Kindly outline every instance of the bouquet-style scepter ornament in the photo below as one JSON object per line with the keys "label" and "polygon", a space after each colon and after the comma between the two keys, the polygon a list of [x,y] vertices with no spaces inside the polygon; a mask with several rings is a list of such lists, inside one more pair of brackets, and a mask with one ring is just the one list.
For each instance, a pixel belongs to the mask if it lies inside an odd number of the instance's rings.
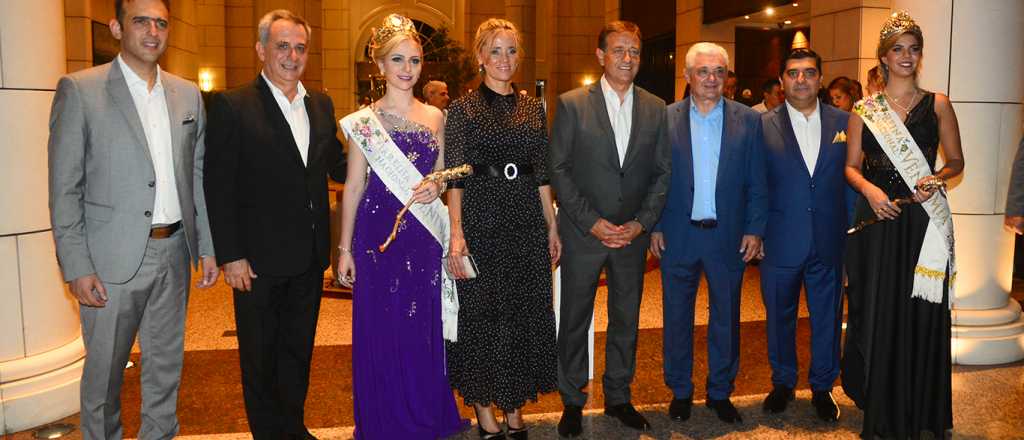
{"label": "bouquet-style scepter ornament", "polygon": [[[420,183],[421,186],[427,183],[432,182],[440,184],[453,180],[467,177],[473,174],[472,165],[465,164],[460,166],[437,171],[424,176]],[[396,237],[400,223],[403,217],[409,209],[413,202],[411,198],[397,214],[392,230],[385,242],[378,246],[378,250],[383,254]]]}
{"label": "bouquet-style scepter ornament", "polygon": [[[931,192],[937,191],[944,196],[947,185],[945,181],[937,178],[928,181],[921,185],[916,186],[918,190],[923,190]],[[856,233],[871,225],[878,223],[883,220],[875,217],[869,219],[863,220],[847,231],[847,235],[851,235]],[[893,204],[897,206],[909,205],[910,204],[915,203],[913,199],[908,197],[909,198],[899,198],[894,200]]]}

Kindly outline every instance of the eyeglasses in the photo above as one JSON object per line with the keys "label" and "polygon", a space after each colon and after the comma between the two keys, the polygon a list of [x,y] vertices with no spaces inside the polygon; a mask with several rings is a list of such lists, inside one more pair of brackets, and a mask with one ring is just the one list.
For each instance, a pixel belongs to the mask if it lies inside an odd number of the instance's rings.
{"label": "eyeglasses", "polygon": [[696,69],[696,73],[697,77],[701,80],[705,80],[712,76],[713,76],[719,79],[724,79],[727,74],[727,70],[723,67],[713,69],[705,68]]}
{"label": "eyeglasses", "polygon": [[624,59],[627,53],[631,59],[635,59],[639,57],[641,53],[639,49],[632,48],[628,49],[629,50],[619,47],[615,47],[610,52],[613,58],[619,60]]}
{"label": "eyeglasses", "polygon": [[808,68],[803,70],[795,69],[790,69],[784,72],[786,76],[791,79],[798,79],[801,73],[805,79],[815,79],[819,76],[820,72],[815,68]]}
{"label": "eyeglasses", "polygon": [[136,16],[131,19],[132,24],[139,28],[149,29],[155,22],[157,30],[165,30],[169,28],[169,23],[167,20],[160,18],[156,18],[144,16]]}

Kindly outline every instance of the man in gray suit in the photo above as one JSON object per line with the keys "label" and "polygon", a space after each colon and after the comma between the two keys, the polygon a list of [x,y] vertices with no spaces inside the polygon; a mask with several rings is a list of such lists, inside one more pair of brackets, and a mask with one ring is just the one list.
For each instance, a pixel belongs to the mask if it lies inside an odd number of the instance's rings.
{"label": "man in gray suit", "polygon": [[582,434],[581,411],[588,397],[582,390],[588,383],[587,332],[592,318],[595,293],[602,269],[606,269],[608,282],[608,324],[604,378],[605,413],[633,429],[649,430],[649,423],[630,403],[630,386],[634,373],[639,314],[649,230],[656,224],[665,201],[671,166],[671,156],[664,101],[632,83],[640,64],[641,35],[639,28],[631,22],[617,21],[606,25],[598,37],[597,57],[605,72],[598,83],[569,91],[559,97],[551,138],[550,173],[560,206],[558,226],[563,245],[560,320],[558,338],[559,388],[565,408],[557,429],[564,438]]}
{"label": "man in gray suit", "polygon": [[1019,235],[1024,233],[1024,138],[1022,138],[1012,167],[1011,177],[1008,192],[1004,224],[1007,230]]}
{"label": "man in gray suit", "polygon": [[120,41],[120,53],[114,62],[64,76],[58,84],[50,116],[49,171],[51,220],[60,267],[72,293],[79,302],[86,356],[81,385],[81,428],[85,439],[121,438],[120,395],[124,369],[138,331],[142,353],[142,406],[139,439],[172,438],[178,431],[176,404],[183,358],[184,319],[190,281],[190,263],[201,266],[203,277],[198,287],[212,286],[218,275],[210,234],[203,189],[204,117],[201,95],[194,84],[160,70],[157,61],[167,46],[170,19],[167,2],[160,0],[115,1],[116,18],[109,23],[112,34]]}

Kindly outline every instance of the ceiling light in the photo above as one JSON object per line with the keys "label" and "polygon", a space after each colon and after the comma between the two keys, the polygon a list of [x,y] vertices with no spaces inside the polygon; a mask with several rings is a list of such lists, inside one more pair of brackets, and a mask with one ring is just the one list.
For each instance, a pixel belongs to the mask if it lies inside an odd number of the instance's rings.
{"label": "ceiling light", "polygon": [[785,20],[784,23],[785,24],[787,25],[792,24],[792,21],[790,20]]}
{"label": "ceiling light", "polygon": [[799,5],[800,4],[795,2],[791,5],[794,7],[798,7]]}
{"label": "ceiling light", "polygon": [[744,18],[745,19],[749,20],[750,18],[750,16],[749,15],[745,15]]}
{"label": "ceiling light", "polygon": [[774,8],[770,7],[769,7],[765,9],[765,11],[766,15],[770,16],[774,15],[775,12]]}

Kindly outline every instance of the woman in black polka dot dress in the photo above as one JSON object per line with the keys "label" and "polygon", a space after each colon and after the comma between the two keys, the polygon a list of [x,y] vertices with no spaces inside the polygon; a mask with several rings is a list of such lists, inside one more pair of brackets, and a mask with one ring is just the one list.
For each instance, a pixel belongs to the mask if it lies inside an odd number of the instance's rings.
{"label": "woman in black polka dot dress", "polygon": [[556,389],[557,366],[551,268],[561,253],[546,168],[548,145],[545,114],[539,100],[515,92],[510,81],[518,64],[518,34],[511,22],[492,18],[479,26],[474,44],[485,76],[480,87],[450,104],[446,128],[445,167],[471,164],[475,175],[450,185],[449,208],[452,223],[449,268],[458,279],[465,276],[458,262],[464,254],[472,254],[479,270],[476,278],[458,280],[459,311],[457,343],[448,342],[447,355],[450,382],[467,404],[475,406],[481,438],[500,437],[502,430],[492,411],[492,405],[503,410],[511,439],[527,438],[519,409],[529,400]]}

